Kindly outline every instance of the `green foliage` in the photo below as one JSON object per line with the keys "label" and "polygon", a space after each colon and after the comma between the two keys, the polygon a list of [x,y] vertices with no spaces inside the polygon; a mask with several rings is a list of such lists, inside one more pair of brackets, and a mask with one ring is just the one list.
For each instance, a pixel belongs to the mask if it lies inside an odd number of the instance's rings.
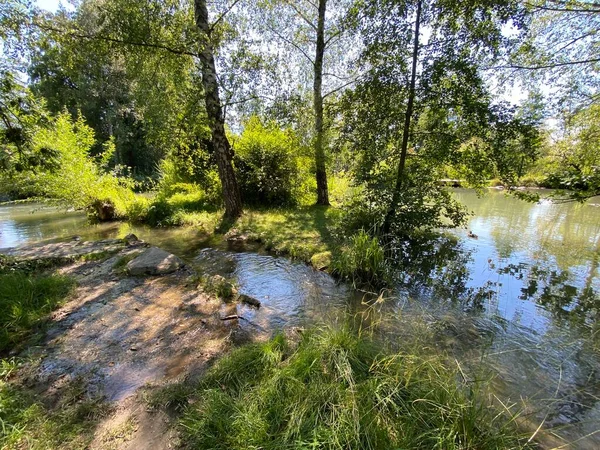
{"label": "green foliage", "polygon": [[486,405],[478,387],[466,388],[457,384],[458,371],[451,369],[438,357],[410,352],[393,352],[367,336],[358,336],[347,329],[304,332],[297,345],[280,335],[266,343],[244,346],[218,361],[199,384],[194,400],[186,409],[180,425],[184,444],[193,448],[234,449],[260,448],[267,449],[292,448],[362,449],[423,448],[468,449],[521,448],[513,422]]}
{"label": "green foliage", "polygon": [[559,192],[554,196],[570,199],[583,201],[600,193],[600,154],[598,150],[600,131],[599,121],[600,115],[600,105],[592,105],[572,116],[565,126],[564,130],[559,139],[552,140],[548,135],[543,151],[543,156],[531,171],[529,175],[539,181],[542,186],[567,192]]}
{"label": "green foliage", "polygon": [[[126,177],[117,177],[117,172],[107,173],[102,170],[102,156],[98,162],[90,154],[90,150],[94,142],[94,131],[87,126],[81,117],[77,121],[73,122],[68,114],[62,112],[53,122],[52,126],[46,129],[42,129],[34,136],[34,146],[39,147],[46,146],[52,148],[57,154],[57,166],[55,170],[37,173],[37,177],[42,195],[55,200],[67,206],[87,210],[92,214],[98,212],[93,209],[94,204],[103,203],[111,204],[114,208],[114,216],[124,218],[127,212],[128,204],[134,200],[134,195],[132,191],[133,183]],[[108,143],[105,147],[105,152],[113,152],[112,144]]]}
{"label": "green foliage", "polygon": [[199,185],[188,183],[177,183],[170,185],[165,183],[154,199],[148,203],[148,207],[144,214],[144,222],[154,226],[164,226],[191,225],[202,222],[208,227],[205,231],[211,232],[215,229],[210,229],[211,223],[215,223],[217,207],[219,203],[214,201],[214,189],[209,196]]}
{"label": "green foliage", "polygon": [[[160,159],[172,151],[191,146],[206,137],[206,126],[201,86],[192,56],[184,52],[193,53],[196,37],[191,3],[168,1],[154,2],[151,9],[145,0],[87,0],[79,5],[74,12],[59,11],[55,14],[37,17],[36,22],[47,25],[37,30],[36,41],[31,47],[32,55],[28,71],[34,92],[47,100],[49,110],[56,115],[66,107],[74,119],[81,111],[96,134],[98,142],[92,153],[98,152],[105,141],[114,138],[116,150],[111,164],[129,166],[136,177],[152,176]],[[82,39],[80,35],[101,36],[101,39]],[[180,51],[170,53],[169,48]]]}
{"label": "green foliage", "polygon": [[[15,74],[0,67],[0,175],[0,192],[8,193],[15,197],[20,198],[36,194],[35,180],[29,176],[31,170],[44,169],[52,169],[56,163],[56,155],[53,149],[46,146],[35,146],[33,141],[35,135],[48,121],[43,103],[34,97],[29,90],[22,86],[17,80]],[[13,183],[14,178],[18,178],[18,183]]]}
{"label": "green foliage", "polygon": [[391,267],[389,262],[386,257],[385,251],[376,237],[372,237],[363,230],[362,230],[350,238],[348,245],[342,247],[340,252],[334,259],[332,265],[333,273],[343,278],[351,280],[354,284],[367,284],[375,286],[379,286],[391,282]]}
{"label": "green foliage", "polygon": [[28,275],[20,271],[7,274],[0,274],[0,354],[23,344],[32,331],[39,327],[47,315],[65,300],[67,296],[71,293],[74,286],[74,281],[67,277],[55,275],[45,276],[38,276]]}
{"label": "green foliage", "polygon": [[281,129],[273,124],[264,125],[258,117],[254,116],[248,120],[241,136],[234,143],[236,154],[235,164],[242,197],[247,204],[276,206],[296,204],[302,200],[303,195],[303,184],[308,177],[308,171],[307,162],[298,157],[300,147],[300,143],[296,135],[289,129]]}
{"label": "green foliage", "polygon": [[237,230],[251,239],[263,244],[267,250],[279,254],[283,254],[300,259],[308,263],[313,255],[329,250],[337,244],[332,234],[335,223],[339,215],[338,209],[317,206],[289,209],[247,211],[237,224]]}

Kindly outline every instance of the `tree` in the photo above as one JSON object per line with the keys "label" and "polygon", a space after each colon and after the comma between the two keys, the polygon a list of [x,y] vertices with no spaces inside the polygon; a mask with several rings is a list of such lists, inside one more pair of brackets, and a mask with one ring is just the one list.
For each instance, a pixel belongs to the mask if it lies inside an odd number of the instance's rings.
{"label": "tree", "polygon": [[56,115],[66,107],[74,118],[81,112],[95,131],[98,141],[94,151],[100,151],[103,142],[113,138],[117,149],[113,163],[132,167],[139,175],[152,175],[160,159],[181,147],[188,147],[203,139],[207,133],[204,108],[197,100],[202,94],[191,46],[193,22],[192,8],[183,6],[174,10],[175,3],[170,0],[153,2],[150,9],[147,1],[132,1],[112,0],[108,1],[86,0],[73,12],[59,11],[55,14],[35,17],[34,22],[40,31],[30,50],[31,60],[28,70],[33,91],[46,99],[50,111]]}
{"label": "tree", "polygon": [[517,35],[518,39],[514,51],[508,54],[509,58],[501,67],[505,70],[504,79],[508,81],[519,79],[526,88],[537,90],[541,86],[546,86],[547,101],[555,114],[574,113],[580,108],[597,102],[600,98],[598,91],[600,79],[598,75],[598,65],[600,61],[600,47],[598,37],[600,33],[600,4],[583,0],[530,0],[525,3],[528,13],[528,26]]}
{"label": "tree", "polygon": [[209,23],[209,18],[205,0],[194,0],[196,25],[201,32],[201,48],[199,56],[202,73],[202,82],[204,89],[204,95],[207,114],[212,134],[212,139],[219,175],[222,185],[225,208],[225,216],[230,219],[235,219],[242,214],[242,203],[238,185],[232,165],[233,152],[225,132],[225,123],[220,99],[214,55],[214,48],[211,36],[212,28]]}
{"label": "tree", "polygon": [[[356,180],[366,186],[365,202],[377,216],[376,224],[385,233],[405,233],[411,229],[460,223],[464,217],[453,200],[437,181],[449,167],[462,168],[465,176],[477,186],[486,181],[480,174],[507,170],[503,161],[513,161],[503,157],[515,147],[502,149],[509,139],[514,140],[532,124],[521,121],[503,105],[493,101],[482,75],[482,68],[497,56],[506,43],[501,27],[509,21],[519,24],[523,14],[515,1],[480,2],[476,0],[458,2],[423,0],[408,1],[388,0],[371,0],[355,11],[354,21],[362,36],[365,47],[359,62],[366,71],[355,89],[347,94],[342,102],[344,117],[342,133],[357,154],[355,172]],[[427,36],[420,36],[422,28],[427,28]]]}
{"label": "tree", "polygon": [[314,150],[315,168],[317,187],[317,204],[328,205],[329,201],[325,147],[326,143],[325,110],[325,99],[355,82],[356,77],[345,65],[346,60],[354,53],[344,38],[348,38],[348,30],[345,24],[345,18],[351,4],[343,0],[318,0],[314,2],[310,0],[273,0],[259,3],[259,14],[265,14],[260,19],[262,32],[266,36],[272,36],[283,48],[294,52],[295,57],[291,57],[287,51],[280,55],[281,66],[287,72],[280,75],[287,80],[287,86],[302,86],[305,74],[303,68],[307,64],[308,78],[312,79],[313,115],[313,132],[312,141]]}

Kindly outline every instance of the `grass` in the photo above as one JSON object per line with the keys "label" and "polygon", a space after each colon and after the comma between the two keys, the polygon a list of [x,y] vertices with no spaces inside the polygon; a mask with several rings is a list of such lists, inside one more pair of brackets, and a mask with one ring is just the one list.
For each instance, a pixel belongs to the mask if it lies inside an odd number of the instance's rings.
{"label": "grass", "polygon": [[17,350],[30,338],[35,335],[35,331],[41,329],[48,314],[61,304],[73,290],[75,283],[71,278],[59,275],[31,275],[21,271],[10,273],[0,274],[0,354],[12,350]]}
{"label": "grass", "polygon": [[222,358],[206,375],[191,395],[184,389],[172,390],[172,403],[186,406],[180,422],[183,443],[191,448],[208,449],[437,449],[477,449],[522,448],[514,420],[501,414],[485,402],[478,387],[459,385],[458,371],[447,366],[439,356],[384,349],[381,343],[367,336],[359,336],[347,329],[329,329],[304,332],[297,344],[280,335],[266,343],[247,345]]}
{"label": "grass", "polygon": [[302,260],[308,263],[313,255],[332,250],[336,243],[333,236],[334,224],[340,212],[338,209],[319,206],[310,206],[291,209],[261,210],[247,210],[238,222],[236,228],[239,233],[247,235],[251,239],[263,243],[268,251],[286,255]]}
{"label": "grass", "polygon": [[81,449],[87,448],[92,437],[91,432],[99,419],[107,414],[109,410],[108,404],[98,397],[93,398],[86,396],[83,379],[75,379],[65,388],[57,405],[51,410],[39,401],[39,396],[22,387],[9,382],[7,376],[0,376],[0,448],[5,449],[15,448],[40,449],[53,449],[58,448]]}

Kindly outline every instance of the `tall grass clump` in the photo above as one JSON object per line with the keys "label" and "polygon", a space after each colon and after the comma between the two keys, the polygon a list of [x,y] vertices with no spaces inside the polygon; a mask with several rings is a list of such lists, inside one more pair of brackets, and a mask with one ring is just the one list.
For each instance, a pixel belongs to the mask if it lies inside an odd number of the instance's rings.
{"label": "tall grass clump", "polygon": [[0,274],[0,354],[6,352],[23,343],[35,328],[42,324],[45,317],[65,300],[74,287],[74,281],[68,277],[56,275],[34,276],[19,272]]}
{"label": "tall grass clump", "polygon": [[342,247],[340,252],[335,257],[332,265],[333,273],[343,278],[348,279],[355,283],[362,284],[369,284],[375,286],[390,284],[392,272],[389,261],[386,257],[385,250],[376,237],[373,237],[363,230],[361,230],[351,237],[349,244]]}
{"label": "tall grass clump", "polygon": [[346,328],[304,332],[297,345],[280,335],[263,344],[252,344],[236,350],[219,361],[201,382],[196,392],[197,397],[185,411],[181,421],[184,443],[192,448],[211,449],[280,449],[284,448],[359,449],[477,449],[519,448],[519,441],[513,423],[486,405],[475,389],[467,389],[459,386],[457,373],[444,364],[439,357],[383,350],[382,345],[369,337],[359,336]]}

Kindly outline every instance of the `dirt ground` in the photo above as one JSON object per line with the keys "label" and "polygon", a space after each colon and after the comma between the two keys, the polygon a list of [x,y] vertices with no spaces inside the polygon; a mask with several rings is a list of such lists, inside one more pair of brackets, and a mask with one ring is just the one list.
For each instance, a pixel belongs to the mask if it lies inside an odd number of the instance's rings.
{"label": "dirt ground", "polygon": [[98,424],[90,449],[168,449],[177,441],[166,413],[150,412],[140,393],[192,377],[198,377],[209,364],[235,342],[250,339],[235,320],[220,320],[235,313],[235,306],[196,289],[193,270],[186,266],[171,274],[160,276],[132,277],[118,264],[124,256],[130,258],[144,250],[145,245],[140,242],[130,245],[113,240],[94,244],[78,242],[49,244],[37,247],[30,246],[11,251],[14,256],[30,257],[37,255],[56,257],[87,254],[104,248],[116,253],[104,260],[72,263],[61,268],[59,272],[76,278],[78,286],[72,299],[53,314],[44,343],[28,352],[38,363],[28,373],[26,383],[42,396],[47,404],[60,397],[63,389],[76,379],[83,381],[89,396],[103,396],[112,406],[112,413]]}

